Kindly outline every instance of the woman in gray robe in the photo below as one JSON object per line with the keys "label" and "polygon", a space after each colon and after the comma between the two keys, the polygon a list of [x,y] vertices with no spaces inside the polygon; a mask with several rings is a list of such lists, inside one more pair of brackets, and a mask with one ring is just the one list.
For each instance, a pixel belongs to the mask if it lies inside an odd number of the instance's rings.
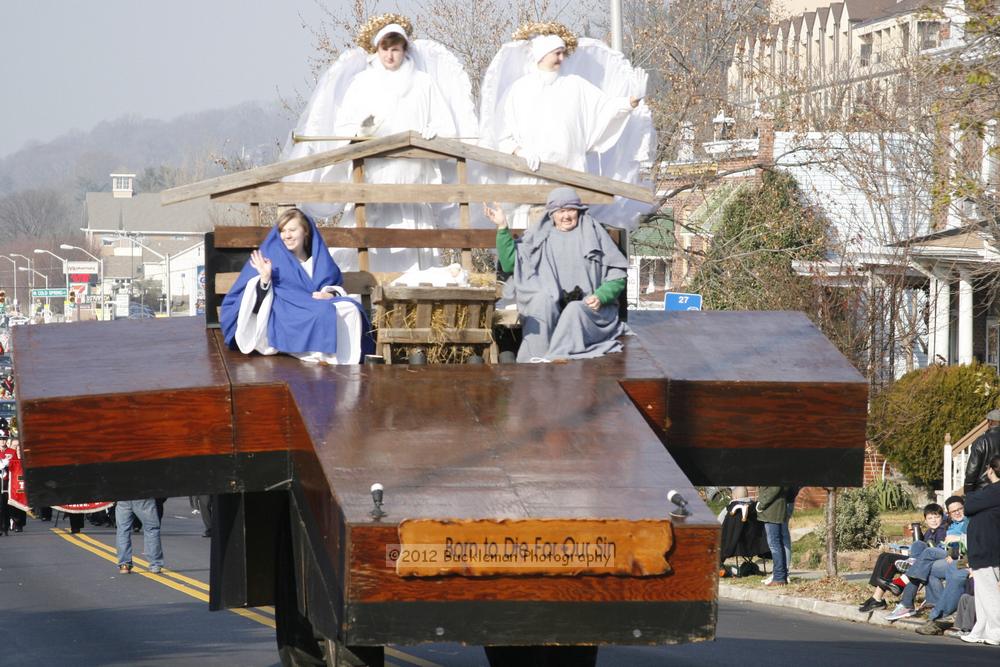
{"label": "woman in gray robe", "polygon": [[497,250],[502,270],[514,273],[507,285],[506,294],[515,300],[522,325],[523,340],[517,356],[519,362],[536,362],[556,359],[593,357],[622,350],[618,337],[629,332],[618,316],[618,298],[626,283],[627,260],[600,224],[586,212],[587,208],[572,188],[560,187],[550,192],[543,219],[515,242],[508,228],[506,215],[498,205],[484,207],[486,216],[497,226]]}

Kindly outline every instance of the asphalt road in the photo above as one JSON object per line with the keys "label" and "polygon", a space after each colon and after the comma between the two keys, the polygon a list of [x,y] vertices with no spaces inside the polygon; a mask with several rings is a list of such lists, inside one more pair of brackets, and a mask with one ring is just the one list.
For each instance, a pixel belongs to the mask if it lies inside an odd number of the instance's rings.
{"label": "asphalt road", "polygon": [[[93,665],[193,665],[259,667],[278,664],[273,636],[273,609],[265,608],[237,612],[208,612],[207,603],[209,540],[201,538],[201,518],[191,514],[186,498],[168,500],[162,534],[167,567],[165,575],[149,575],[140,567],[130,575],[120,575],[115,565],[113,530],[86,525],[82,536],[69,534],[67,521],[59,525],[31,520],[23,533],[0,538],[0,616],[4,630],[0,644],[0,664],[86,667]],[[717,641],[673,647],[618,647],[601,649],[600,667],[751,665],[901,665],[927,664],[1000,665],[1000,648],[966,645],[954,639],[931,637],[812,616],[806,613],[741,603],[721,603]],[[386,664],[402,667],[461,667],[486,665],[481,648],[439,644],[416,647],[389,647]]]}

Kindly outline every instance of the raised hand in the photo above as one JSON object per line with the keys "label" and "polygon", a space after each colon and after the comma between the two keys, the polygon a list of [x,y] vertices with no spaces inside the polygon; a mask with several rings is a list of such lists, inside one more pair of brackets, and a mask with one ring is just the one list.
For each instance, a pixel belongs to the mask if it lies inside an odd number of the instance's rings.
{"label": "raised hand", "polygon": [[272,262],[262,254],[259,249],[252,251],[250,258],[250,265],[259,273],[261,282],[264,286],[270,284],[272,275]]}
{"label": "raised hand", "polygon": [[498,203],[494,202],[492,208],[484,202],[484,213],[487,218],[500,229],[506,228],[508,225],[507,219],[505,213]]}

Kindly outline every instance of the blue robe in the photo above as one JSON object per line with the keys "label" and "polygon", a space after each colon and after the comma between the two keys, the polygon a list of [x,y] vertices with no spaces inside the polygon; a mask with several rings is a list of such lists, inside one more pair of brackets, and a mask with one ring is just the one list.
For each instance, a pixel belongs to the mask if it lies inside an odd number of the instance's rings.
{"label": "blue robe", "polygon": [[[333,304],[338,301],[346,301],[356,305],[365,321],[361,356],[374,350],[370,324],[361,307],[356,301],[343,297],[326,300],[314,299],[311,294],[327,286],[341,285],[341,272],[329,253],[326,245],[315,223],[307,217],[311,231],[310,255],[313,260],[312,278],[308,275],[298,260],[281,240],[277,226],[271,230],[260,247],[260,251],[272,264],[272,280],[273,299],[267,327],[268,343],[281,352],[299,354],[313,352],[335,355],[337,350],[337,312]],[[220,323],[226,344],[236,350],[235,338],[241,302],[248,282],[259,274],[247,261],[233,286],[224,297],[220,312]]]}

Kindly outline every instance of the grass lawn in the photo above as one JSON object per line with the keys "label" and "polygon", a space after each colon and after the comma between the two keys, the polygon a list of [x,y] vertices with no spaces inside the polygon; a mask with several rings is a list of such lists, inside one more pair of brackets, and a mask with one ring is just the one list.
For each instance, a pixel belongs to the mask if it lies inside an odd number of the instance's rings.
{"label": "grass lawn", "polygon": [[[882,534],[886,541],[890,542],[897,541],[904,537],[906,528],[913,522],[922,522],[922,514],[920,509],[913,510],[884,512],[880,514],[882,529]],[[795,530],[801,528],[817,529],[822,523],[826,508],[812,508],[803,510],[797,510],[790,521],[790,530]]]}

